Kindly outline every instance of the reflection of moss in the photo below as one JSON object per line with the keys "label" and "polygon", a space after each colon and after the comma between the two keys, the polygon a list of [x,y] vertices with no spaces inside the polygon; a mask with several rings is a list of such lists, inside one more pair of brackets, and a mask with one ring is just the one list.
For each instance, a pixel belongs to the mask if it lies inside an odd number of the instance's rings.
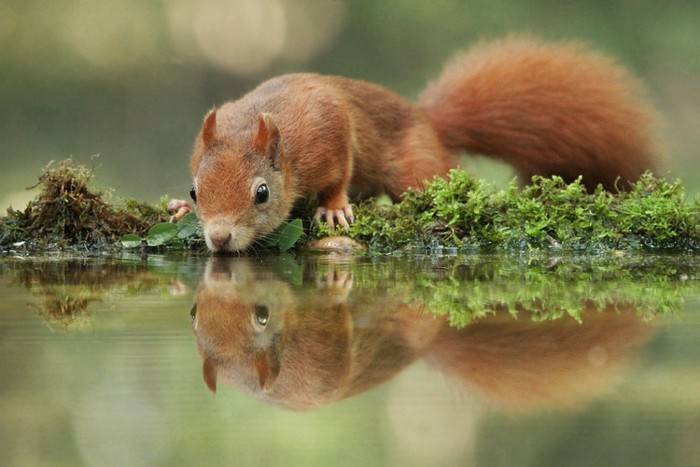
{"label": "reflection of moss", "polygon": [[117,292],[133,296],[152,291],[170,284],[172,277],[151,272],[147,264],[139,262],[118,262],[81,259],[77,260],[66,259],[59,261],[8,261],[3,264],[8,271],[14,274],[14,283],[25,287],[41,301],[30,305],[37,310],[51,329],[66,332],[77,331],[90,325],[93,315],[89,305],[101,302],[112,293]]}
{"label": "reflection of moss", "polygon": [[[460,327],[500,311],[516,315],[524,313],[536,320],[548,320],[569,316],[578,320],[585,309],[602,309],[609,305],[617,309],[634,309],[639,316],[646,318],[680,311],[687,296],[700,293],[700,258],[693,256],[624,255],[619,257],[589,256],[565,256],[560,258],[532,255],[484,255],[403,260],[397,259],[359,263],[353,270],[353,294],[374,293],[402,296],[405,301],[417,304],[433,314],[446,317],[451,325]],[[332,264],[318,265],[311,263],[310,267],[317,269],[316,274],[324,274],[328,268],[338,268]]]}
{"label": "reflection of moss", "polygon": [[[686,201],[680,182],[666,182],[647,174],[625,192],[612,194],[599,189],[589,195],[580,181],[567,185],[559,177],[550,178],[534,177],[532,184],[520,189],[513,182],[507,190],[497,192],[487,183],[475,179],[463,171],[455,170],[445,179],[437,179],[428,184],[425,192],[408,192],[399,204],[381,206],[371,202],[361,203],[356,210],[356,221],[349,230],[349,236],[369,244],[372,250],[382,252],[411,247],[453,247],[470,250],[475,249],[518,251],[535,249],[570,250],[631,249],[657,249],[700,250],[700,200],[694,202]],[[329,232],[322,226],[316,234],[322,236]]]}
{"label": "reflection of moss", "polygon": [[[516,315],[523,314],[537,320],[548,320],[566,317],[579,319],[584,310],[609,308],[633,309],[643,318],[676,313],[681,310],[687,297],[700,295],[700,257],[696,255],[634,255],[628,254],[585,256],[569,255],[558,257],[542,254],[512,255],[422,256],[409,258],[376,257],[337,262],[313,256],[294,257],[289,255],[256,259],[241,257],[217,258],[235,269],[238,280],[285,282],[302,303],[306,303],[309,291],[315,296],[319,287],[329,287],[329,278],[351,273],[353,283],[349,301],[370,304],[391,296],[401,303],[412,304],[437,316],[446,317],[452,325],[460,327],[500,311]],[[0,263],[3,272],[12,275],[14,284],[26,287],[38,300],[38,308],[53,328],[75,328],[79,322],[90,322],[95,303],[110,299],[114,294],[135,296],[176,286],[175,278],[188,282],[192,289],[201,277],[202,263],[182,261],[179,257],[176,263],[151,264],[144,262],[85,259],[57,261],[19,261],[7,259]]]}
{"label": "reflection of moss", "polygon": [[22,211],[9,209],[7,217],[0,219],[0,246],[12,244],[16,242],[26,242],[25,247],[34,248],[49,248],[70,246],[91,247],[108,247],[126,232],[144,233],[150,225],[165,219],[165,210],[135,201],[125,201],[122,206],[111,206],[104,198],[103,194],[89,189],[89,183],[92,178],[92,172],[85,167],[74,165],[69,159],[54,165],[49,165],[39,178],[40,194]]}
{"label": "reflection of moss", "polygon": [[44,319],[50,328],[54,330],[60,330],[66,332],[77,331],[90,325],[92,316],[88,309],[90,303],[101,301],[101,294],[96,294],[86,290],[78,293],[63,293],[56,289],[49,289],[42,291],[42,302],[32,306],[38,309],[39,313]]}
{"label": "reflection of moss", "polygon": [[573,259],[551,264],[502,259],[491,264],[469,259],[451,265],[443,280],[437,281],[424,277],[418,279],[410,295],[421,300],[432,313],[446,316],[452,325],[461,327],[475,320],[499,311],[506,311],[514,315],[524,313],[536,320],[549,320],[569,316],[579,321],[584,310],[602,310],[610,306],[614,309],[634,309],[639,316],[646,318],[681,311],[686,295],[700,291],[700,277],[695,276],[698,265],[697,261],[686,262],[677,258],[667,260],[663,258],[646,259],[642,258],[614,261],[594,259]]}
{"label": "reflection of moss", "polygon": [[80,287],[98,292],[105,291],[115,286],[141,281],[142,277],[150,277],[147,264],[141,262],[127,261],[122,262],[67,258],[56,260],[5,261],[4,264],[8,271],[13,273],[14,278],[13,282],[29,289],[37,287],[49,287],[65,285]]}

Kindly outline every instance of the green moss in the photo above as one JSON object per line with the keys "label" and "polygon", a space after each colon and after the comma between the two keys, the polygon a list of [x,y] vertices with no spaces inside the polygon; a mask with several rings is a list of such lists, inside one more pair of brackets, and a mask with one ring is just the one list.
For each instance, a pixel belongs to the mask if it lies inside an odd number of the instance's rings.
{"label": "green moss", "polygon": [[[350,237],[368,244],[372,252],[387,252],[409,249],[455,248],[459,250],[498,250],[503,251],[556,250],[664,249],[681,250],[700,250],[700,201],[687,201],[680,182],[668,182],[646,174],[625,191],[615,194],[608,193],[601,188],[590,194],[579,180],[568,185],[559,177],[548,178],[534,177],[531,184],[521,189],[514,181],[507,189],[498,191],[484,181],[477,180],[462,170],[453,170],[446,179],[434,179],[423,192],[411,191],[405,194],[401,202],[393,205],[380,205],[371,201],[360,203],[356,209],[356,221],[347,232]],[[313,234],[318,237],[329,234],[327,227],[318,225]]]}
{"label": "green moss", "polygon": [[8,209],[7,216],[0,219],[0,247],[7,248],[20,242],[22,248],[32,250],[61,249],[69,247],[76,247],[89,249],[110,247],[126,232],[144,233],[154,223],[167,219],[167,213],[163,208],[132,200],[128,200],[115,204],[108,203],[103,193],[93,190],[90,185],[93,176],[92,171],[82,166],[73,164],[70,159],[47,166],[39,178],[40,193],[23,211]]}

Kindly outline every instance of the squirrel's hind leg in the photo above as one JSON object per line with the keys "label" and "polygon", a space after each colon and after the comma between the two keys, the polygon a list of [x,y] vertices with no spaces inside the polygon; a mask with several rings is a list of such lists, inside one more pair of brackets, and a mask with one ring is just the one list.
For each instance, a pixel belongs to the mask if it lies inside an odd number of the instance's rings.
{"label": "squirrel's hind leg", "polygon": [[426,123],[419,123],[406,132],[397,148],[399,152],[388,168],[386,181],[387,193],[394,201],[398,201],[403,193],[410,188],[423,189],[426,183],[436,176],[445,176],[451,168],[455,168],[457,164],[456,157],[440,143],[432,127]]}

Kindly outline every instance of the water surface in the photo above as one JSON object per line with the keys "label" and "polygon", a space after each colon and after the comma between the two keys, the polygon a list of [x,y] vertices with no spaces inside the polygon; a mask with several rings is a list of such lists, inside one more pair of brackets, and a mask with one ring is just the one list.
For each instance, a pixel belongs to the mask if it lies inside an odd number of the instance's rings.
{"label": "water surface", "polygon": [[700,466],[700,257],[686,256],[619,257],[510,257],[496,256],[360,259],[286,256],[261,259],[151,256],[114,259],[6,258],[0,260],[0,449],[4,465],[98,466],[179,465],[288,465],[659,466]]}

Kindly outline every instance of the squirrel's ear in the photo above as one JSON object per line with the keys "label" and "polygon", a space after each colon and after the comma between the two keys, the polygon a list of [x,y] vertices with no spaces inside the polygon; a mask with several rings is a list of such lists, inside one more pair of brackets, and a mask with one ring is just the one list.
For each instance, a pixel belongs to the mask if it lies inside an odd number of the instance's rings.
{"label": "squirrel's ear", "polygon": [[205,118],[202,130],[202,137],[205,148],[209,148],[214,145],[216,138],[216,124],[217,114],[216,116],[217,109],[213,108],[207,115]]}
{"label": "squirrel's ear", "polygon": [[264,154],[270,157],[273,167],[277,168],[280,150],[280,133],[270,114],[266,113],[261,113],[258,118],[258,130],[254,142],[254,146],[257,152]]}
{"label": "squirrel's ear", "polygon": [[217,375],[218,368],[214,358],[206,357],[203,364],[203,378],[205,383],[208,388],[212,393],[216,393]]}
{"label": "squirrel's ear", "polygon": [[275,358],[273,349],[269,349],[266,351],[260,351],[255,356],[255,367],[258,374],[260,389],[264,392],[268,392],[271,386],[279,374],[280,368],[279,360]]}

